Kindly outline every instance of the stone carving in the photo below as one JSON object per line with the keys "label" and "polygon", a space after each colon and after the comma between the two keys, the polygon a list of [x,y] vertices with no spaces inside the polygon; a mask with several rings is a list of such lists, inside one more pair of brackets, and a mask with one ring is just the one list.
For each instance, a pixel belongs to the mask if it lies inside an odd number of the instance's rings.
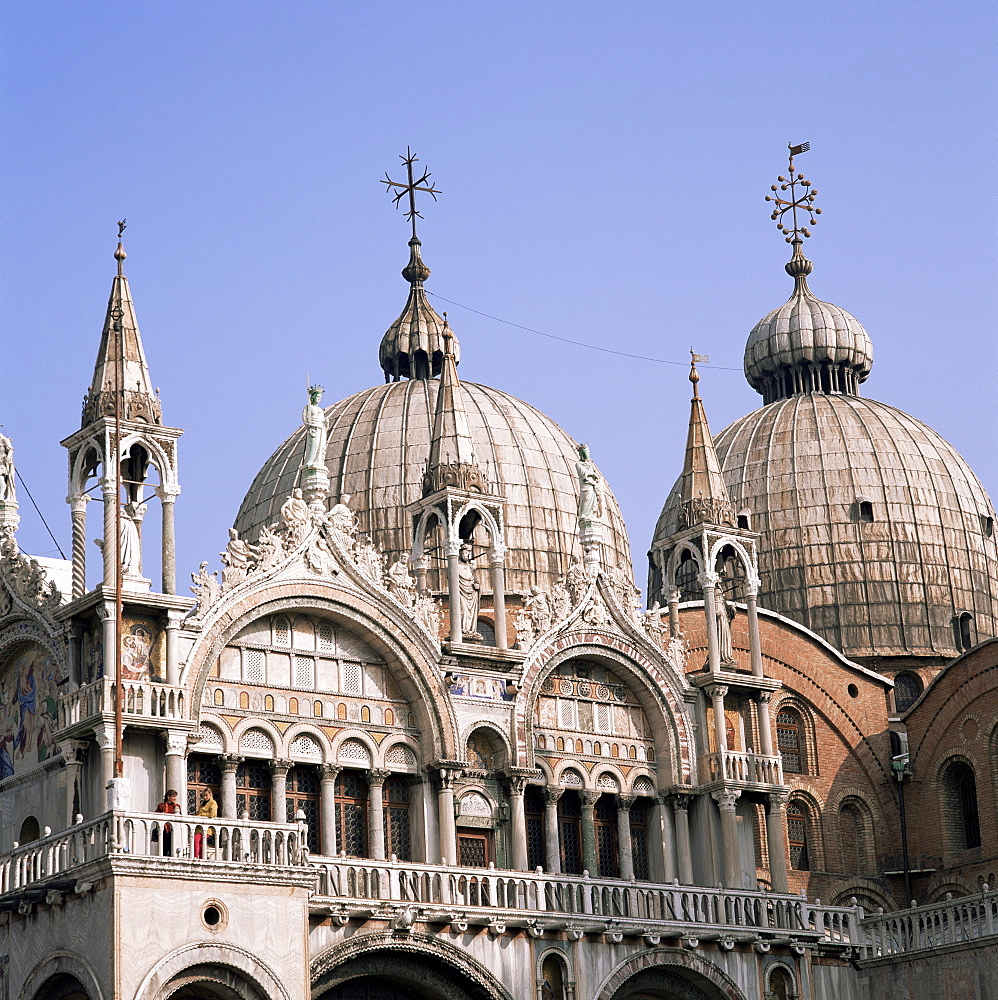
{"label": "stone carving", "polygon": [[47,617],[58,608],[62,601],[62,595],[53,582],[47,579],[46,571],[35,559],[21,553],[12,532],[5,532],[0,537],[0,574],[10,594],[6,597],[0,596],[0,614],[8,614],[13,607],[12,598],[16,598],[28,606],[41,612]]}
{"label": "stone carving", "polygon": [[305,565],[316,575],[327,577],[334,576],[338,571],[335,558],[330,541],[327,535],[327,528],[323,523],[313,537],[304,554]]}
{"label": "stone carving", "polygon": [[533,586],[525,602],[525,608],[529,615],[534,631],[538,634],[542,634],[550,628],[552,623],[552,613],[551,602],[547,593],[539,587]]}
{"label": "stone carving", "polygon": [[580,495],[578,516],[580,521],[598,519],[603,515],[603,490],[601,477],[590,457],[588,445],[582,443],[578,447],[579,461],[575,464],[579,480]]}
{"label": "stone carving", "polygon": [[257,544],[258,554],[257,568],[262,572],[269,572],[284,558],[284,547],[283,540],[275,530],[278,526],[264,526]]}
{"label": "stone carving", "polygon": [[415,590],[415,581],[410,572],[408,554],[403,553],[395,563],[387,570],[386,576],[387,590],[404,606],[408,608],[412,607],[416,595]]}
{"label": "stone carving", "polygon": [[471,546],[466,544],[460,548],[458,569],[460,604],[461,627],[463,638],[482,639],[477,627],[480,603],[480,588],[475,571]]}
{"label": "stone carving", "polygon": [[658,602],[655,602],[651,608],[641,616],[641,624],[651,640],[655,645],[661,647],[664,631],[662,619],[663,611]]}
{"label": "stone carving", "polygon": [[324,409],[319,405],[324,391],[322,386],[309,386],[308,393],[309,401],[303,411],[302,418],[306,431],[306,441],[303,467],[307,469],[321,467],[324,463],[324,454],[326,439],[326,421]]}
{"label": "stone carving", "polygon": [[10,439],[0,433],[0,502],[15,502],[15,482],[14,449]]}
{"label": "stone carving", "polygon": [[719,583],[715,587],[715,618],[720,659],[722,664],[729,664],[734,662],[731,624],[735,616],[735,609],[727,600],[723,589]]}
{"label": "stone carving", "polygon": [[342,494],[339,501],[330,511],[327,517],[328,524],[332,530],[344,535],[351,537],[355,534],[357,527],[355,514],[349,507],[351,494]]}
{"label": "stone carving", "polygon": [[443,611],[430,594],[417,594],[412,610],[413,615],[434,638],[438,638],[443,624]]}
{"label": "stone carving", "polygon": [[203,614],[216,602],[221,594],[221,587],[218,580],[217,572],[207,573],[208,562],[204,561],[200,564],[199,571],[191,574],[192,584],[191,589],[198,601],[197,614]]}
{"label": "stone carving", "polygon": [[597,593],[591,602],[585,610],[582,615],[583,620],[588,624],[595,627],[603,626],[610,622],[610,616],[607,608],[605,604]]}
{"label": "stone carving", "polygon": [[573,607],[580,604],[589,585],[589,576],[583,564],[578,558],[574,558],[565,577],[565,587]]}
{"label": "stone carving", "polygon": [[365,535],[355,541],[353,545],[352,556],[360,572],[371,582],[383,587],[384,565],[384,556],[374,543]]}
{"label": "stone carving", "polygon": [[517,636],[516,647],[521,650],[528,648],[535,637],[534,625],[529,611],[525,609],[521,609],[516,615],[514,619],[514,626]]}
{"label": "stone carving", "polygon": [[286,551],[290,551],[300,545],[311,526],[311,514],[300,488],[295,488],[280,509],[281,525],[284,530]]}
{"label": "stone carving", "polygon": [[235,528],[229,528],[229,539],[225,551],[219,554],[223,565],[222,578],[222,588],[226,590],[233,588],[243,582],[256,566],[259,553],[257,547],[250,544],[240,539]]}

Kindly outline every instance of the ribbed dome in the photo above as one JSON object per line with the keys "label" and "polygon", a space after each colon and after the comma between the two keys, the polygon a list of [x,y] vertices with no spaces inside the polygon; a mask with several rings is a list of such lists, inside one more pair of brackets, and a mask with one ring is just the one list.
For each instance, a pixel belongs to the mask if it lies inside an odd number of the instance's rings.
{"label": "ribbed dome", "polygon": [[[886,404],[849,395],[809,393],[773,402],[736,421],[714,439],[734,511],[750,511],[751,529],[760,532],[761,605],[800,621],[854,658],[900,655],[951,656],[957,652],[953,618],[964,611],[974,615],[978,639],[997,634],[998,600],[992,573],[998,562],[998,546],[993,531],[995,511],[983,487],[960,455],[934,431],[916,419]],[[656,529],[656,542],[677,529],[679,509],[678,483],[667,501]]]}
{"label": "ribbed dome", "polygon": [[[526,594],[531,586],[549,587],[567,570],[573,554],[581,555],[577,542],[578,485],[575,469],[577,445],[556,423],[531,406],[496,389],[462,381],[464,404],[475,453],[487,480],[506,496],[506,590],[511,594]],[[392,561],[411,547],[411,523],[404,506],[421,497],[439,380],[416,380],[390,383],[364,390],[328,408],[326,461],[333,496],[349,493],[361,527]],[[305,444],[301,427],[266,461],[243,502],[235,526],[242,536],[255,540],[262,526],[276,521],[281,503],[296,485]],[[605,507],[609,524],[607,568],[623,567],[631,575],[629,550],[622,517],[614,497],[607,493]]]}
{"label": "ribbed dome", "polygon": [[860,383],[867,378],[873,363],[872,343],[863,326],[846,310],[818,299],[809,291],[806,276],[811,270],[811,262],[798,254],[785,267],[795,279],[795,288],[788,301],[758,322],[749,334],[744,355],[744,371],[749,382],[768,402],[801,392],[820,390],[856,394]]}

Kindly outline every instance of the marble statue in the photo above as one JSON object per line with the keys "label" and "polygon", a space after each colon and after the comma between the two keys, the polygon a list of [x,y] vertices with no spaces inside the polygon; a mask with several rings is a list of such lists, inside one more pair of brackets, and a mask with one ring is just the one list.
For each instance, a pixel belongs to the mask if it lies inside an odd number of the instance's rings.
{"label": "marble statue", "polygon": [[15,482],[14,449],[10,439],[0,433],[0,502],[15,502]]}
{"label": "marble statue", "polygon": [[655,602],[652,607],[644,614],[643,619],[644,627],[649,637],[657,646],[661,645],[663,634],[663,627],[662,616],[663,612],[659,603]]}
{"label": "marble statue", "polygon": [[401,603],[407,607],[412,606],[415,594],[415,582],[412,577],[409,568],[409,557],[407,553],[402,553],[399,558],[387,571],[386,575],[389,592]]}
{"label": "marble statue", "polygon": [[578,558],[574,558],[566,575],[565,585],[573,606],[578,605],[581,601],[589,584],[589,577],[583,564]]}
{"label": "marble statue", "polygon": [[350,536],[354,534],[357,527],[355,514],[348,505],[351,499],[351,494],[342,494],[339,501],[330,511],[327,517],[328,524],[333,530],[345,535]]}
{"label": "marble statue", "polygon": [[300,488],[295,488],[282,506],[280,512],[281,520],[286,534],[288,549],[296,548],[304,538],[311,526],[311,515]]}
{"label": "marble statue", "polygon": [[135,577],[141,575],[141,544],[139,530],[139,525],[148,505],[130,501],[122,505],[120,524],[120,545],[119,558],[124,576],[131,576]]}
{"label": "marble statue", "polygon": [[533,586],[525,602],[525,607],[528,612],[534,628],[537,634],[542,634],[548,630],[552,623],[552,613],[551,604],[547,593],[539,587]]}
{"label": "marble statue", "polygon": [[208,562],[201,562],[198,572],[191,574],[192,584],[191,589],[198,601],[198,613],[205,613],[219,598],[221,591],[217,572],[207,573]]}
{"label": "marble statue", "polygon": [[302,419],[306,430],[306,439],[305,454],[303,464],[304,468],[313,468],[322,467],[324,463],[324,452],[326,436],[326,421],[324,409],[319,405],[323,394],[323,388],[319,386],[310,386],[308,390],[309,401],[303,411]]}
{"label": "marble statue", "polygon": [[459,557],[459,584],[461,629],[464,636],[470,638],[480,637],[477,629],[480,601],[480,585],[477,579],[472,554],[472,547],[466,544],[461,546]]}
{"label": "marble statue", "polygon": [[578,517],[582,520],[589,520],[601,517],[603,512],[601,477],[590,457],[588,445],[582,444],[578,446],[579,461],[575,464],[579,480],[580,495]]}
{"label": "marble statue", "polygon": [[715,605],[715,617],[720,663],[725,664],[734,662],[731,624],[735,616],[735,609],[727,600],[722,585],[718,584],[715,587],[714,601]]}
{"label": "marble statue", "polygon": [[528,648],[535,636],[533,621],[529,612],[525,609],[521,609],[514,618],[514,627],[516,632],[517,640],[516,644],[517,648],[522,650]]}
{"label": "marble statue", "polygon": [[255,566],[258,553],[256,547],[240,539],[235,528],[229,528],[229,539],[225,551],[219,554],[223,564],[222,579],[222,588],[231,588],[243,582]]}

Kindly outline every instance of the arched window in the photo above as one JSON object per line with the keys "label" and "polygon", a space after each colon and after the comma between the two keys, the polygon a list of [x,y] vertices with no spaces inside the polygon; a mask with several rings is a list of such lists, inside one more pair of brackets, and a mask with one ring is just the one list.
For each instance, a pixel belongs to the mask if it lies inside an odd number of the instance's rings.
{"label": "arched window", "polygon": [[576,792],[566,792],[560,796],[558,804],[558,821],[562,872],[566,874],[582,874],[583,864],[581,844],[581,802]]}
{"label": "arched window", "polygon": [[961,651],[970,650],[976,643],[976,623],[974,617],[970,612],[965,611],[959,613],[954,617],[953,622],[957,649]]}
{"label": "arched window", "polygon": [[191,754],[187,759],[187,805],[186,812],[190,815],[195,814],[201,799],[202,792],[206,789],[210,789],[216,801],[220,800],[221,794],[221,771],[218,757]]}
{"label": "arched window", "polygon": [[477,618],[477,630],[482,637],[481,644],[487,646],[496,646],[495,631],[492,623],[484,618]]}
{"label": "arched window", "polygon": [[788,707],[780,709],[777,716],[777,746],[782,759],[784,773],[806,773],[806,761],[804,752],[803,729],[801,714],[797,710]]}
{"label": "arched window", "polygon": [[703,599],[703,591],[698,581],[699,575],[699,566],[689,549],[683,549],[675,575],[675,585],[680,592],[680,601],[695,601]]}
{"label": "arched window", "polygon": [[337,776],[335,788],[336,820],[336,850],[352,857],[368,857],[367,816],[368,784],[363,773],[355,770],[345,769]]}
{"label": "arched window", "polygon": [[865,500],[857,500],[855,504],[855,520],[861,523],[873,523],[875,519],[873,505],[871,501]]}
{"label": "arched window", "polygon": [[383,784],[383,810],[385,829],[385,844],[388,857],[394,854],[399,860],[411,861],[410,809],[409,798],[409,779],[401,775],[392,775]]}
{"label": "arched window", "polygon": [[787,821],[790,864],[793,869],[804,871],[810,870],[808,835],[808,817],[805,806],[798,802],[793,802],[787,808]]}
{"label": "arched window", "polygon": [[776,966],[770,970],[768,978],[768,989],[766,993],[766,1000],[795,1000],[798,996],[792,974],[782,966]]}
{"label": "arched window", "polygon": [[565,994],[564,973],[561,961],[553,955],[548,955],[544,960],[542,966],[542,981],[541,994],[542,1000],[565,1000]]}
{"label": "arched window", "polygon": [[524,792],[524,805],[528,862],[528,868],[533,870],[539,867],[543,868],[545,864],[544,823],[545,806],[542,788],[535,785],[527,785]]}
{"label": "arched window", "polygon": [[597,854],[597,866],[599,876],[605,878],[619,878],[620,874],[619,862],[616,796],[604,795],[597,800],[594,811],[594,819]]}
{"label": "arched window", "polygon": [[981,837],[975,774],[972,768],[964,761],[955,761],[945,770],[944,785],[948,800],[947,804],[952,826],[954,846],[960,849],[978,848],[981,844]]}
{"label": "arched window", "polygon": [[236,801],[237,811],[240,816],[245,812],[250,820],[271,821],[271,772],[264,762],[244,762],[238,766],[236,777],[237,792]]}
{"label": "arched window", "polygon": [[895,677],[894,697],[896,710],[900,712],[906,711],[917,699],[922,691],[922,684],[920,679],[917,675],[907,672],[902,672]]}
{"label": "arched window", "polygon": [[288,822],[294,822],[299,809],[304,813],[307,826],[307,845],[310,852],[317,853],[321,842],[320,829],[320,810],[319,806],[320,792],[319,773],[317,767],[297,764],[289,769],[286,781],[286,816]]}
{"label": "arched window", "polygon": [[842,862],[842,872],[851,875],[864,874],[863,851],[866,835],[864,819],[857,805],[853,802],[846,802],[841,808],[839,814],[839,839]]}
{"label": "arched window", "polygon": [[19,835],[19,843],[23,845],[39,839],[41,835],[40,828],[37,818],[33,816],[28,816],[22,823]]}
{"label": "arched window", "polygon": [[633,866],[634,874],[637,879],[650,880],[648,837],[649,798],[637,797],[630,809],[630,822]]}

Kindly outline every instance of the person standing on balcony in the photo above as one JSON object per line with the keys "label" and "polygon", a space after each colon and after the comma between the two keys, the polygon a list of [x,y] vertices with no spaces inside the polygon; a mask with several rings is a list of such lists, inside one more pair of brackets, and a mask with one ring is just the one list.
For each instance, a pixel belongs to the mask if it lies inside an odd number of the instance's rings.
{"label": "person standing on balcony", "polygon": [[[214,846],[215,831],[213,827],[209,826],[202,828],[198,828],[194,835],[194,857],[199,859],[204,857],[204,841],[206,836],[209,847]],[[218,814],[218,806],[211,789],[204,789],[202,793],[202,801],[197,810],[197,816],[214,819]]]}
{"label": "person standing on balcony", "polygon": [[[178,792],[170,788],[166,793],[163,801],[157,805],[155,812],[172,814],[181,812],[181,808],[177,801]],[[173,856],[172,824],[168,822],[163,824],[162,833],[163,856]]]}

